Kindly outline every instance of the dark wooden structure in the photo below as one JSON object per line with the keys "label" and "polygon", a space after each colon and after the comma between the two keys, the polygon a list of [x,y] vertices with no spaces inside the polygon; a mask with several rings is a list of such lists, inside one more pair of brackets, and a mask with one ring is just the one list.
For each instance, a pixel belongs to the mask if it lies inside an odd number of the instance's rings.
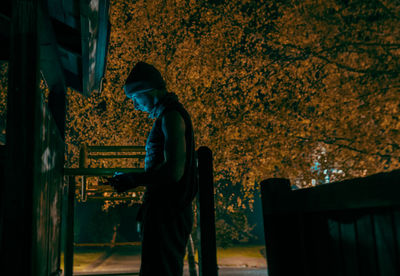
{"label": "dark wooden structure", "polygon": [[[102,77],[104,73],[108,34],[108,0],[4,0],[0,6],[0,60],[8,62],[9,73],[6,136],[0,147],[1,216],[0,221],[0,248],[2,253],[0,275],[24,275],[28,276],[61,275],[61,231],[60,224],[62,211],[64,146],[65,110],[65,92],[68,85],[86,95],[96,90],[100,91]],[[40,78],[44,79],[50,91],[47,104],[39,89]]]}
{"label": "dark wooden structure", "polygon": [[217,276],[218,274],[217,258],[216,253],[216,242],[215,219],[214,196],[213,165],[213,160],[212,151],[206,147],[200,147],[197,152],[198,160],[199,189],[198,196],[198,201],[200,232],[199,263],[199,272],[200,276]]}
{"label": "dark wooden structure", "polygon": [[400,276],[400,170],[387,173],[381,173],[363,178],[359,178],[300,190],[291,190],[289,180],[285,179],[267,179],[261,183],[261,188],[269,276],[297,275],[302,276],[332,275],[339,276],[362,276],[366,275],[387,276]]}

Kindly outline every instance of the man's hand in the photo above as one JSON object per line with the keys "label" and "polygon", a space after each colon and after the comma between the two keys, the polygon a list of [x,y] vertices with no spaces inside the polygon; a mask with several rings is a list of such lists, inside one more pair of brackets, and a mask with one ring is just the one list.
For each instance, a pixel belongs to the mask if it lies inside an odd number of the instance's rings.
{"label": "man's hand", "polygon": [[101,184],[102,185],[109,185],[118,193],[122,193],[139,186],[135,183],[134,178],[131,174],[125,173],[115,173],[113,177],[107,178],[106,177],[106,182]]}

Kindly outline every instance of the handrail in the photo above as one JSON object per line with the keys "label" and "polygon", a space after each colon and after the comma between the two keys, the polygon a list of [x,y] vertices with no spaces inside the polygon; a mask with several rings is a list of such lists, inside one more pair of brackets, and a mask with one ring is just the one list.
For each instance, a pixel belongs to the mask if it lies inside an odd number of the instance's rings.
{"label": "handrail", "polygon": [[145,157],[145,155],[88,155],[88,158],[91,159],[110,159],[127,158],[131,158],[144,159]]}
{"label": "handrail", "polygon": [[145,151],[145,147],[143,146],[87,146],[87,151],[90,152],[143,152]]}
{"label": "handrail", "polygon": [[[64,175],[73,176],[82,176],[81,183],[82,181],[81,190],[81,199],[84,203],[87,199],[87,184],[86,177],[91,176],[91,177],[100,176],[111,176],[118,172],[128,173],[131,172],[142,172],[145,170],[142,168],[89,168],[89,159],[117,159],[121,158],[126,159],[126,158],[133,159],[145,159],[145,146],[126,146],[128,145],[120,146],[90,146],[86,144],[82,144],[80,148],[79,159],[79,168],[64,168]],[[107,154],[88,154],[91,153],[126,153],[139,153],[137,154]]]}
{"label": "handrail", "polygon": [[69,176],[111,176],[115,174],[117,172],[127,173],[134,172],[144,172],[144,169],[140,168],[64,168],[64,175]]}

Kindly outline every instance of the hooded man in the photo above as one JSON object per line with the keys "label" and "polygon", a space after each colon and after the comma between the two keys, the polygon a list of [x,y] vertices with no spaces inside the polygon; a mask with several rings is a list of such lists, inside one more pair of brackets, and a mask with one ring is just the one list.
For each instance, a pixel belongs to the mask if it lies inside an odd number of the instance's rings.
{"label": "hooded man", "polygon": [[142,254],[140,275],[145,276],[177,276],[183,274],[183,262],[187,241],[192,229],[193,220],[191,203],[197,191],[195,152],[193,129],[189,114],[182,105],[175,94],[167,92],[165,83],[159,71],[151,65],[140,61],[134,67],[128,77],[124,86],[124,90],[127,97],[133,100],[135,109],[148,113],[155,121],[148,137],[146,144],[145,173],[130,173],[117,175],[108,180],[117,192],[123,192],[142,185],[146,187],[142,206],[139,211],[138,219],[142,224]]}

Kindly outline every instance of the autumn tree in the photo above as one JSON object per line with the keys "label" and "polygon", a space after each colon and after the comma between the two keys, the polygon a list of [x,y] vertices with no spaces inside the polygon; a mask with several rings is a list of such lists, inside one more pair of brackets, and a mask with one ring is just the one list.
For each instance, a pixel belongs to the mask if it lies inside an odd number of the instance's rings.
{"label": "autumn tree", "polygon": [[[303,187],[399,168],[400,159],[399,82],[400,33],[399,24],[400,5],[394,0],[258,1],[179,1],[111,0],[110,17],[111,29],[106,76],[102,93],[87,98],[72,90],[68,90],[67,140],[68,148],[66,159],[68,166],[77,166],[78,148],[81,143],[104,145],[144,145],[152,120],[134,110],[132,102],[126,99],[122,89],[127,74],[136,62],[145,61],[157,67],[166,79],[168,90],[175,92],[191,113],[196,132],[196,144],[210,147],[214,154],[218,234],[220,238],[227,236],[232,240],[247,240],[252,226],[248,224],[243,210],[251,209],[257,185],[261,180],[270,177],[289,177],[293,184]],[[118,166],[130,166],[128,161],[122,160]],[[117,165],[98,162],[97,166]]]}
{"label": "autumn tree", "polygon": [[[251,208],[255,184],[264,178],[276,176],[289,178],[299,186],[310,186],[313,180],[324,184],[327,175],[319,172],[338,170],[329,180],[339,180],[399,167],[399,126],[398,110],[399,74],[398,7],[394,1],[279,1],[114,1],[111,5],[111,20],[112,26],[105,88],[102,94],[86,99],[77,94],[71,94],[70,101],[70,137],[75,146],[84,141],[94,144],[144,144],[151,121],[133,110],[131,103],[126,100],[121,88],[127,74],[135,62],[142,60],[153,64],[160,69],[167,81],[169,90],[176,92],[191,112],[196,130],[197,145],[207,145],[213,150],[215,158],[216,196],[218,234],[245,241],[246,235],[239,234],[238,228],[252,229],[243,216],[242,208]],[[312,170],[316,163],[320,166],[318,170]],[[75,155],[69,155],[72,162]]]}

